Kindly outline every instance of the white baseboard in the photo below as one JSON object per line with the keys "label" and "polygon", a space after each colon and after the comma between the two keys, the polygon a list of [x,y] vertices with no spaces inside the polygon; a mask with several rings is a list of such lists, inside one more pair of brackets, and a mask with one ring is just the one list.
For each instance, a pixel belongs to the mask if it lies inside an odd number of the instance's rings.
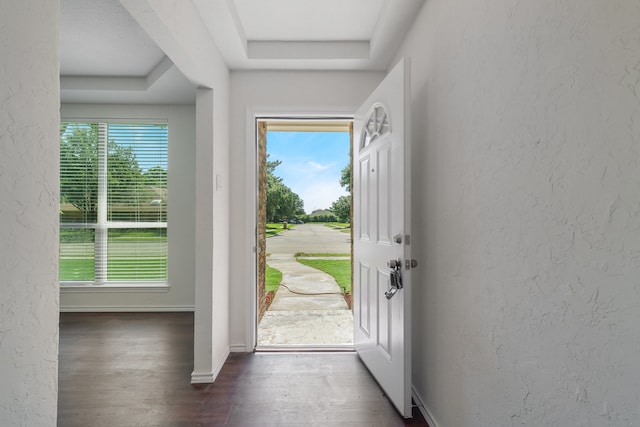
{"label": "white baseboard", "polygon": [[178,305],[156,306],[121,306],[110,305],[106,306],[60,306],[60,312],[194,312],[196,306],[190,305],[184,305],[186,306]]}
{"label": "white baseboard", "polygon": [[230,353],[229,346],[226,350],[218,361],[214,367],[213,372],[201,372],[197,373],[194,371],[191,375],[191,384],[213,383],[219,374]]}
{"label": "white baseboard", "polygon": [[251,350],[247,349],[247,347],[243,344],[237,344],[235,345],[230,345],[229,350],[230,348],[230,353],[244,353],[251,352]]}
{"label": "white baseboard", "polygon": [[191,384],[202,384],[213,383],[215,379],[214,374],[209,372],[205,373],[197,373],[194,371],[191,375]]}
{"label": "white baseboard", "polygon": [[218,375],[223,367],[230,354],[230,349],[231,348],[227,347],[215,366],[214,367],[214,380]]}
{"label": "white baseboard", "polygon": [[424,401],[413,385],[412,387],[412,396],[418,407],[420,411],[430,427],[439,427],[437,423],[434,420],[429,410],[425,404]]}

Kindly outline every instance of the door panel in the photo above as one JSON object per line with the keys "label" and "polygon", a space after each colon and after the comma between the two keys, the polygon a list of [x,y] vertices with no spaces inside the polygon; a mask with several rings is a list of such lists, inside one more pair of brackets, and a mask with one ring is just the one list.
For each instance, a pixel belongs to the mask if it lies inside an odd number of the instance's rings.
{"label": "door panel", "polygon": [[359,223],[358,232],[357,236],[359,236],[360,240],[370,240],[370,225],[368,212],[371,207],[369,188],[370,177],[369,173],[370,167],[369,155],[364,155],[362,158],[358,159],[360,175],[358,180],[354,178],[354,183],[358,181],[360,182],[360,190],[355,198],[356,200],[356,204],[362,206],[362,209],[358,210],[357,223]]}
{"label": "door panel", "polygon": [[359,265],[359,271],[357,276],[359,280],[356,292],[360,296],[357,300],[358,308],[356,309],[357,315],[353,317],[360,322],[356,325],[363,334],[368,338],[371,336],[371,321],[369,309],[371,294],[368,284],[369,284],[369,275],[370,271],[369,266],[361,263]]}
{"label": "door panel", "polygon": [[377,149],[377,158],[378,162],[377,170],[379,171],[378,176],[379,181],[377,193],[378,197],[377,210],[378,208],[377,235],[377,240],[379,244],[391,245],[391,240],[392,216],[390,199],[391,187],[391,181],[388,176],[391,166],[390,140],[387,138],[387,143]]}
{"label": "door panel", "polygon": [[383,356],[386,356],[388,360],[392,360],[392,349],[391,345],[392,339],[392,328],[389,323],[392,306],[388,300],[384,297],[384,293],[389,287],[389,275],[387,271],[382,271],[378,270],[378,276],[377,280],[378,288],[376,293],[377,307],[379,315],[378,346]]}
{"label": "door panel", "polygon": [[[356,113],[354,120],[353,200],[354,234],[354,281],[356,288],[354,295],[354,340],[356,351],[398,410],[406,417],[411,417],[411,302],[410,298],[411,282],[409,234],[411,222],[410,213],[410,159],[408,100],[409,92],[409,63],[403,59],[387,76]],[[396,289],[391,292],[392,284],[397,284]]]}

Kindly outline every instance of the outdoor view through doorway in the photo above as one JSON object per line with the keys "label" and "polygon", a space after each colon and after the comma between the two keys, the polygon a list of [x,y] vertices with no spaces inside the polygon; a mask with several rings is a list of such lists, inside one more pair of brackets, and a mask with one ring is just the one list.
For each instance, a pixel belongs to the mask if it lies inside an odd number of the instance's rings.
{"label": "outdoor view through doorway", "polygon": [[257,120],[258,138],[258,204],[257,345],[258,349],[309,348],[353,349],[352,281],[351,206],[351,157],[352,119],[270,119]]}

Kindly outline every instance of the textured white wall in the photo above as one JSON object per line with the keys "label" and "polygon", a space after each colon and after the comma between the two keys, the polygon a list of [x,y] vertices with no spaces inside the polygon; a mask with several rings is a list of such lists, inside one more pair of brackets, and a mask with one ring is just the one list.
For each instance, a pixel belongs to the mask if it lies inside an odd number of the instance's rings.
{"label": "textured white wall", "polygon": [[525,2],[514,0],[428,0],[423,8],[399,54],[412,57],[414,255],[421,261],[414,275],[414,384],[439,427],[492,426],[635,426],[640,418],[640,64],[640,3],[636,0],[546,0]]}
{"label": "textured white wall", "polygon": [[59,2],[54,0],[25,0],[18,2],[3,2],[0,17],[0,337],[0,426],[52,426],[56,424],[57,404],[58,300],[58,231],[57,220],[59,205],[58,185],[59,85],[59,47],[58,42]]}
{"label": "textured white wall", "polygon": [[195,132],[196,128],[195,107],[182,105],[172,106],[97,104],[62,104],[61,109],[62,119],[163,119],[168,121],[169,133],[168,193],[169,197],[168,210],[168,290],[159,292],[121,291],[97,292],[93,289],[61,289],[60,311],[155,311],[194,310],[195,264],[195,158]]}
{"label": "textured white wall", "polygon": [[233,72],[231,76],[231,146],[230,159],[233,166],[230,179],[231,205],[231,215],[230,268],[233,273],[230,277],[230,341],[234,350],[252,351],[253,321],[251,308],[255,303],[252,298],[252,290],[255,285],[255,256],[254,252],[256,219],[256,176],[255,129],[247,126],[247,118],[252,114],[334,114],[353,115],[356,109],[384,77],[384,73],[374,72],[291,72],[266,71],[262,72]]}

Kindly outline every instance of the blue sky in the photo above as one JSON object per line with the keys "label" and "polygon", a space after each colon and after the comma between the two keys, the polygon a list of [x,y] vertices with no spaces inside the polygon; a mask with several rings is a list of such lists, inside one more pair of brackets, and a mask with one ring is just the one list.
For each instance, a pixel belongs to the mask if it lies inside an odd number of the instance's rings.
{"label": "blue sky", "polygon": [[281,160],[282,162],[275,170],[274,174],[282,178],[284,183],[303,199],[306,213],[310,213],[315,209],[329,209],[331,204],[341,196],[348,194],[339,184],[341,170],[349,163],[350,140],[347,132],[267,132],[267,153],[270,154],[269,160]]}

